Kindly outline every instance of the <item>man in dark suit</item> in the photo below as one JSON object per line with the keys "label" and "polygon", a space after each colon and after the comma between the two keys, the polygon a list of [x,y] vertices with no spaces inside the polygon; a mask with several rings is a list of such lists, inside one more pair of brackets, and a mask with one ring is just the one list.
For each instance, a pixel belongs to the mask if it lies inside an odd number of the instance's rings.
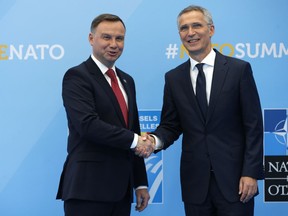
{"label": "man in dark suit", "polygon": [[[75,67],[69,69],[64,76],[62,94],[68,121],[69,132],[68,143],[68,155],[62,173],[58,191],[57,198],[64,200],[64,210],[66,216],[129,216],[131,211],[132,191],[136,188],[136,210],[141,211],[145,209],[149,200],[147,176],[143,158],[136,156],[135,151],[141,149],[145,151],[144,141],[138,134],[140,133],[135,87],[133,78],[115,66],[115,61],[121,56],[124,46],[124,40],[126,29],[124,23],[118,16],[110,14],[101,14],[92,21],[89,39],[93,53],[86,61]],[[152,145],[146,140],[145,146]]]}
{"label": "man in dark suit", "polygon": [[[259,99],[250,64],[247,62],[220,54],[217,50],[212,49],[211,38],[215,32],[212,17],[206,9],[198,6],[189,6],[180,12],[178,16],[178,27],[180,38],[190,57],[188,61],[182,64],[165,74],[164,98],[160,125],[152,135],[156,141],[156,149],[167,149],[183,133],[181,161],[181,180],[182,196],[187,216],[248,216],[253,215],[254,207],[254,196],[258,194],[257,180],[263,178],[263,143],[262,113]],[[201,86],[204,89],[201,96]],[[199,62],[204,64],[198,66]],[[202,71],[202,82],[200,75]]]}

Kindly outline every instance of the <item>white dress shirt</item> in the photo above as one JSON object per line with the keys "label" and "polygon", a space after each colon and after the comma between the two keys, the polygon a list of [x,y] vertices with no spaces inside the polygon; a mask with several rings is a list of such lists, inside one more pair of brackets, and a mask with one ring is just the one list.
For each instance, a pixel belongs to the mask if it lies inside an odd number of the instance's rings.
{"label": "white dress shirt", "polygon": [[211,90],[213,74],[215,61],[216,55],[215,51],[212,48],[210,52],[202,61],[203,62],[198,62],[194,60],[190,57],[191,68],[190,69],[190,75],[193,88],[195,94],[196,96],[196,82],[198,74],[198,68],[197,70],[196,64],[200,63],[204,63],[203,67],[203,71],[205,75],[206,83],[206,92],[208,105],[209,105]]}
{"label": "white dress shirt", "polygon": [[[209,105],[211,90],[213,74],[215,61],[216,55],[215,51],[212,48],[210,52],[202,61],[203,62],[198,62],[193,59],[190,57],[191,68],[190,69],[190,75],[193,88],[195,94],[196,96],[196,83],[198,72],[198,68],[197,70],[196,64],[200,63],[204,63],[203,67],[203,71],[205,75],[206,83],[206,92],[208,105]],[[152,136],[154,137],[156,145],[156,149],[160,149],[162,148],[164,144],[157,136],[153,135]]]}

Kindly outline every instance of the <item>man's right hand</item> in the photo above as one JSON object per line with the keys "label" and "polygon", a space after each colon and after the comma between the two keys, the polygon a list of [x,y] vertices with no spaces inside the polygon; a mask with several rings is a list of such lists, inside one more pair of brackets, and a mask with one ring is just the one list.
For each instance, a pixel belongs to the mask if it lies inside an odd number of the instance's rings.
{"label": "man's right hand", "polygon": [[153,137],[146,134],[142,136],[140,136],[138,137],[138,141],[137,145],[135,149],[135,154],[141,157],[147,158],[154,152],[155,148],[155,141]]}

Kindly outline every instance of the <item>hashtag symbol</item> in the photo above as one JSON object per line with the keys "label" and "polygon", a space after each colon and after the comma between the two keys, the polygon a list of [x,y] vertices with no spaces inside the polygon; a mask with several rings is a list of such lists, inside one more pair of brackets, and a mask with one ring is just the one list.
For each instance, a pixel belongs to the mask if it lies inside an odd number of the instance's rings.
{"label": "hashtag symbol", "polygon": [[169,44],[169,46],[170,47],[166,48],[166,53],[165,53],[167,57],[167,59],[170,59],[170,57],[174,59],[177,54],[178,54],[177,51],[178,51],[177,44],[171,45],[173,44]]}

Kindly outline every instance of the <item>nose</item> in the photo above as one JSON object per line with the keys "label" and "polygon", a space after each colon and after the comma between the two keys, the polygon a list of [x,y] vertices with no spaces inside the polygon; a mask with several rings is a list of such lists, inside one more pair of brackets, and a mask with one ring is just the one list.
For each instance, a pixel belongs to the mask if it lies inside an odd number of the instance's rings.
{"label": "nose", "polygon": [[195,33],[195,29],[191,26],[189,26],[188,33],[190,35],[196,34]]}
{"label": "nose", "polygon": [[117,47],[117,43],[116,39],[112,38],[110,41],[110,46],[113,47]]}

